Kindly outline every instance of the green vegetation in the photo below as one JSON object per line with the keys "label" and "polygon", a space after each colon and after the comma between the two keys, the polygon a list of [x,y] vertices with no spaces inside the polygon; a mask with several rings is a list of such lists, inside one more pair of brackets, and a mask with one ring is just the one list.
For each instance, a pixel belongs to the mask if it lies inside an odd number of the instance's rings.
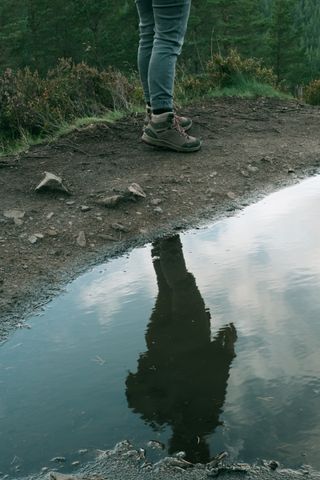
{"label": "green vegetation", "polygon": [[[0,152],[7,152],[9,148],[22,148],[86,124],[106,119],[110,120],[110,115],[122,115],[126,112],[143,108],[142,90],[136,73],[136,54],[138,42],[138,18],[133,0],[2,0],[0,6]],[[204,96],[238,95],[243,96],[275,96],[282,97],[304,91],[306,101],[315,104],[320,104],[320,4],[318,0],[197,0],[192,6],[188,32],[179,65],[176,87],[176,100],[179,105]]]}
{"label": "green vegetation", "polygon": [[[136,69],[136,52],[138,41],[138,20],[134,0],[0,0],[0,73],[9,67],[14,69],[28,67],[37,69],[41,77],[56,65],[59,58],[70,58],[76,63],[84,62],[90,66],[102,69],[114,68],[128,73]],[[218,54],[225,57],[231,49],[237,49],[243,58],[261,58],[264,64],[274,70],[278,82],[286,83],[289,89],[298,84],[306,84],[319,77],[320,61],[320,0],[198,0],[193,2],[187,35],[180,63],[191,73],[200,74],[208,58]]]}

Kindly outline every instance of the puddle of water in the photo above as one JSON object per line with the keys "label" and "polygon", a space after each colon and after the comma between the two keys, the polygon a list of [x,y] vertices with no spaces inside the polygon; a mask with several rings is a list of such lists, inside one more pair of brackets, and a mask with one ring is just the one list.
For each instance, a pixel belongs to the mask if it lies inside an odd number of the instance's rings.
{"label": "puddle of water", "polygon": [[221,221],[206,229],[160,241],[96,268],[71,283],[65,293],[50,303],[41,317],[30,318],[28,324],[33,328],[18,330],[0,349],[0,471],[15,476],[19,471],[24,474],[48,466],[52,457],[65,456],[68,471],[72,461],[79,459],[78,449],[111,448],[117,441],[127,438],[135,444],[144,446],[149,439],[162,441],[170,453],[184,449],[192,461],[206,461],[214,454],[226,449],[234,460],[253,461],[257,458],[273,458],[294,467],[307,463],[319,469],[320,463],[317,448],[320,442],[320,321],[320,224],[317,219],[320,197],[320,176],[272,195],[233,218]]}

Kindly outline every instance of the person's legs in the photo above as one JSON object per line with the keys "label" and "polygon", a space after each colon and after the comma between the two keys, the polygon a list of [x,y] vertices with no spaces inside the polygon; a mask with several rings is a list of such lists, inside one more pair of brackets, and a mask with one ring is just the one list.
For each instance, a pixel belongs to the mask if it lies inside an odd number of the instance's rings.
{"label": "person's legs", "polygon": [[153,13],[155,24],[155,34],[153,44],[152,52],[149,64],[148,78],[151,106],[153,111],[173,111],[173,96],[175,72],[177,58],[181,51],[187,27],[190,12],[191,0],[152,0]]}
{"label": "person's legs", "polygon": [[189,17],[191,0],[136,0],[140,21],[140,39],[138,55],[138,66],[146,103],[151,102],[152,112],[147,110],[147,119],[142,137],[143,142],[151,145],[164,147],[181,152],[193,152],[199,150],[201,146],[200,140],[187,134],[183,128],[190,129],[192,120],[175,115],[173,111],[173,96],[176,60],[181,51]]}
{"label": "person's legs", "polygon": [[149,82],[148,79],[149,65],[153,47],[155,27],[154,15],[153,14],[152,0],[136,0],[136,4],[139,17],[139,34],[140,38],[138,52],[138,69],[144,93],[145,100],[147,104],[150,104]]}

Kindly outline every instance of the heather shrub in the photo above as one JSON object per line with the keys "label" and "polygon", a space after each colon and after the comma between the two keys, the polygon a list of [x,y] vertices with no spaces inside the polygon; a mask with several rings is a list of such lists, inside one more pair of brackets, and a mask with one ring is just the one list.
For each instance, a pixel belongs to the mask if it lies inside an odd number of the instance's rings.
{"label": "heather shrub", "polygon": [[211,81],[207,74],[197,75],[183,74],[178,77],[175,88],[175,92],[178,98],[195,98],[204,95],[208,92],[211,87]]}
{"label": "heather shrub", "polygon": [[226,87],[235,86],[242,80],[254,80],[258,82],[276,86],[276,77],[271,69],[263,66],[260,60],[253,58],[242,58],[236,50],[230,50],[229,54],[223,58],[221,55],[216,55],[208,62],[206,67],[208,76],[213,87],[218,87],[222,88]]}
{"label": "heather shrub", "polygon": [[304,91],[304,100],[308,103],[314,105],[320,105],[320,79],[316,79],[318,80],[314,80],[308,84]]}
{"label": "heather shrub", "polygon": [[34,135],[43,135],[54,132],[62,123],[69,122],[77,118],[85,116],[99,116],[110,110],[119,109],[123,110],[130,108],[132,96],[137,87],[122,74],[112,69],[100,71],[83,63],[75,64],[70,60],[61,58],[55,68],[47,72],[46,78],[41,78],[37,72],[31,72],[28,68],[15,72],[8,69],[0,78],[0,100],[1,104],[0,117],[0,131],[2,137],[18,138],[25,132]]}

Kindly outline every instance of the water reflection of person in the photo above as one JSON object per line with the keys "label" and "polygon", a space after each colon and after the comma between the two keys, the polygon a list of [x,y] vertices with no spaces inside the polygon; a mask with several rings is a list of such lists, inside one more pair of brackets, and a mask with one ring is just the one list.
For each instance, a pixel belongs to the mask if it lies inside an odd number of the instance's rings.
{"label": "water reflection of person", "polygon": [[192,274],[187,271],[183,255],[181,239],[177,236],[156,241],[153,245],[152,255],[159,291],[156,302],[146,333],[146,340],[148,351],[139,357],[137,374],[129,373],[126,382],[126,393],[129,406],[145,420],[154,427],[170,424],[173,433],[169,443],[169,454],[182,450],[187,453],[187,459],[194,462],[199,461],[205,462],[210,460],[209,446],[206,441],[206,435],[211,434],[220,423],[219,418],[225,398],[230,366],[235,355],[234,346],[236,339],[236,330],[232,324],[221,329],[216,337],[211,341],[210,314],[205,305]]}

